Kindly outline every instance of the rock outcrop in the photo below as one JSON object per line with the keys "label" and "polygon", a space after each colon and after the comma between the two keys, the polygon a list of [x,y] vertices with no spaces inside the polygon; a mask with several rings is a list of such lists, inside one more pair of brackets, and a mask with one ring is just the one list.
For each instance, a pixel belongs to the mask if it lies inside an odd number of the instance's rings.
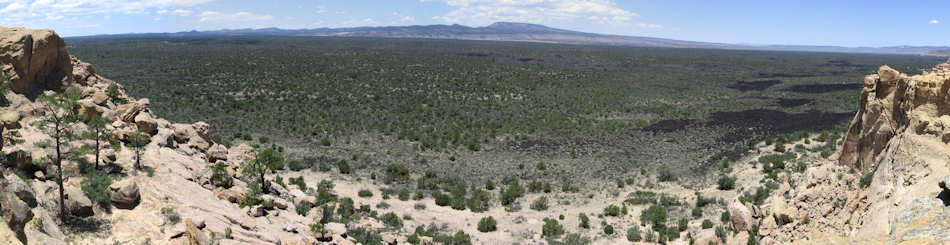
{"label": "rock outcrop", "polygon": [[771,219],[779,224],[763,223],[762,241],[795,242],[811,244],[846,243],[852,244],[883,243],[950,244],[950,226],[946,222],[950,214],[950,194],[939,181],[950,174],[950,77],[950,64],[944,63],[922,74],[909,76],[887,66],[880,67],[877,74],[865,77],[857,113],[846,134],[839,154],[824,162],[819,162],[802,173],[791,176],[789,182],[798,183],[796,187],[772,196],[770,207]]}
{"label": "rock outcrop", "polygon": [[[190,242],[211,244],[211,234],[218,234],[213,244],[312,244],[313,236],[304,228],[315,221],[293,211],[294,198],[289,195],[266,195],[268,205],[258,205],[253,208],[276,209],[258,217],[250,217],[238,204],[246,200],[247,184],[236,178],[241,161],[255,154],[255,149],[243,144],[232,148],[212,141],[210,124],[200,122],[192,124],[173,124],[151,112],[149,99],[129,98],[121,85],[97,74],[93,66],[68,55],[63,39],[51,31],[0,27],[0,67],[4,73],[12,75],[12,92],[4,95],[11,101],[10,105],[0,108],[0,126],[22,135],[23,142],[5,146],[2,150],[7,156],[0,169],[0,212],[4,222],[0,226],[0,244],[180,244]],[[99,157],[101,170],[115,181],[103,190],[114,209],[103,209],[94,204],[103,204],[102,193],[82,189],[87,177],[80,161],[70,159],[64,160],[65,205],[69,218],[89,222],[106,222],[95,231],[76,231],[63,228],[66,224],[59,217],[58,188],[54,176],[57,171],[50,162],[51,151],[41,146],[51,138],[35,125],[41,120],[43,102],[34,99],[39,95],[61,91],[66,89],[77,90],[81,93],[74,111],[82,120],[71,127],[78,132],[88,128],[87,121],[95,116],[100,116],[109,122],[103,128],[110,132],[109,140],[126,146],[114,147],[106,142]],[[215,163],[226,165],[233,187],[217,191],[204,180],[210,179],[210,167]],[[130,147],[130,136],[141,132],[149,135],[140,150]],[[68,143],[73,147],[90,145],[92,141],[77,139]],[[91,162],[96,157],[88,152],[80,156]],[[134,164],[140,157],[142,168],[136,170]]]}
{"label": "rock outcrop", "polygon": [[51,30],[32,30],[21,28],[10,28],[0,27],[0,71],[12,76],[12,90],[17,93],[32,97],[39,95],[42,91],[50,89],[58,89],[64,84],[72,82],[72,65],[70,57],[67,52],[65,41]]}

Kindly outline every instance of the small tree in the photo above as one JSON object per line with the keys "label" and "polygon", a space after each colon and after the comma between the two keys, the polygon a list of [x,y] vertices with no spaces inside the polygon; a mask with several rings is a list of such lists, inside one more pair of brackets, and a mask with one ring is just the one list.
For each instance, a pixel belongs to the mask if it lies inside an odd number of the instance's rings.
{"label": "small tree", "polygon": [[64,178],[62,166],[62,162],[71,152],[69,141],[77,136],[70,130],[73,124],[78,122],[79,118],[73,108],[75,108],[81,91],[73,87],[69,87],[65,92],[41,96],[39,100],[45,102],[43,109],[45,112],[44,117],[36,123],[37,127],[51,137],[53,141],[50,145],[55,148],[55,154],[51,160],[57,169],[56,179],[59,191],[60,218],[65,220],[64,189],[63,184]]}
{"label": "small tree", "polygon": [[94,144],[89,146],[93,152],[95,156],[95,160],[94,165],[95,169],[98,170],[100,161],[100,153],[104,142],[111,136],[111,132],[108,131],[105,126],[108,123],[106,119],[98,115],[94,116],[87,122],[88,128],[82,135],[84,139],[90,139],[94,140]]}
{"label": "small tree", "polygon": [[128,142],[127,146],[131,147],[136,156],[135,160],[134,169],[137,170],[141,169],[141,159],[144,152],[145,148],[150,142],[149,135],[145,133],[140,131],[136,131],[136,132],[128,136]]}
{"label": "small tree", "polygon": [[255,158],[245,161],[242,167],[242,171],[244,175],[249,177],[252,176],[256,178],[261,187],[264,191],[268,190],[265,180],[265,176],[267,172],[281,169],[283,167],[284,159],[281,153],[272,146],[258,153]]}

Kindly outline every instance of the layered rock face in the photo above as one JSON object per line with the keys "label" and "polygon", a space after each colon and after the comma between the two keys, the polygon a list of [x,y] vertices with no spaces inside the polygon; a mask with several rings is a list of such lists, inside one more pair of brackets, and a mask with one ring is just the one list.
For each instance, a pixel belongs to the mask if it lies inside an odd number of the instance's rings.
{"label": "layered rock face", "polygon": [[934,136],[944,143],[950,142],[950,93],[950,64],[944,63],[923,74],[910,77],[887,66],[882,66],[877,74],[867,76],[864,80],[864,88],[861,94],[859,111],[851,124],[841,151],[839,162],[844,165],[863,170],[875,168],[890,140],[899,134],[913,134]]}
{"label": "layered rock face", "polygon": [[771,219],[761,220],[762,241],[777,242],[793,242],[807,244],[868,244],[889,243],[950,244],[950,223],[945,222],[950,215],[950,191],[943,182],[950,182],[950,75],[950,64],[943,63],[922,74],[910,76],[886,66],[880,67],[878,73],[865,78],[858,111],[847,132],[839,154],[825,161],[816,162],[802,174],[793,174],[788,183],[795,183],[791,189],[781,189],[771,197]]}
{"label": "layered rock face", "polygon": [[0,68],[4,73],[12,76],[12,91],[33,98],[44,90],[51,89],[58,89],[62,84],[72,82],[72,63],[66,49],[65,41],[51,30],[30,30],[22,28],[10,28],[0,27]]}

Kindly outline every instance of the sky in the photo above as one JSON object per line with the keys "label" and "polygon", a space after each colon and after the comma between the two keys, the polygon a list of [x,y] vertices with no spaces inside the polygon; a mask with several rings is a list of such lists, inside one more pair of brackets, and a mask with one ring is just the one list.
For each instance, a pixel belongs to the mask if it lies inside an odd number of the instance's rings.
{"label": "sky", "polygon": [[644,0],[126,0],[0,0],[0,26],[21,26],[31,28],[55,29],[62,36],[82,36],[86,35],[275,27],[289,29],[336,27],[452,24],[483,26],[499,21],[535,23],[557,28],[596,33],[667,38],[694,41],[745,44],[827,45],[856,47],[871,47],[913,45],[950,46],[950,1],[833,1],[823,0],[771,1],[751,0],[745,1],[723,0],[716,1]]}

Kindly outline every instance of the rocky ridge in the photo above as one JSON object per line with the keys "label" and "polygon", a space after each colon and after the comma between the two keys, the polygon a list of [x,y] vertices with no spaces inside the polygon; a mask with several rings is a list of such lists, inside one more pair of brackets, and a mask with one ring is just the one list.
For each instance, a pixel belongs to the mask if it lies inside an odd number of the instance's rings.
{"label": "rocky ridge", "polygon": [[[950,63],[943,63],[922,74],[910,76],[899,72],[887,66],[880,67],[878,73],[865,78],[858,111],[847,132],[839,153],[812,165],[803,173],[790,175],[786,184],[770,197],[771,201],[761,207],[768,213],[750,222],[758,225],[762,244],[784,243],[817,244],[943,244],[950,243],[950,225],[946,221],[950,214],[950,190],[946,183],[950,183],[950,113]],[[733,226],[750,221],[736,222],[734,217]]]}
{"label": "rocky ridge", "polygon": [[[0,109],[4,136],[15,138],[21,142],[1,148],[5,156],[0,181],[0,210],[4,222],[0,222],[0,244],[211,244],[214,233],[220,236],[213,240],[218,244],[315,244],[318,238],[309,232],[309,225],[315,222],[314,217],[305,217],[293,211],[293,204],[308,192],[291,185],[285,188],[268,179],[274,189],[262,197],[270,205],[241,208],[238,204],[247,196],[248,184],[240,180],[240,163],[254,156],[256,150],[246,145],[228,147],[214,142],[211,137],[212,126],[202,122],[190,124],[171,123],[151,113],[148,99],[134,99],[127,95],[121,85],[97,74],[94,67],[69,55],[64,40],[51,30],[34,30],[0,27],[0,66],[4,74],[10,75],[11,92],[3,95],[9,103]],[[64,161],[66,204],[70,219],[59,220],[58,188],[53,176],[56,166],[49,163],[53,152],[41,146],[51,138],[36,126],[44,115],[45,102],[35,99],[41,95],[77,88],[81,93],[75,111],[83,120],[71,128],[79,132],[89,127],[87,120],[99,115],[110,122],[104,128],[113,133],[109,139],[127,146],[138,131],[147,134],[147,144],[141,149],[140,168],[134,167],[139,154],[131,147],[104,146],[101,155],[102,168],[114,180],[107,190],[112,208],[104,208],[94,204],[84,192],[80,183],[85,179],[81,162],[94,162],[94,155],[86,152],[78,158]],[[234,187],[223,189],[210,184],[213,164],[224,164]],[[320,239],[340,244],[353,243],[352,238],[346,239],[345,226],[341,234],[325,234],[329,239]],[[69,141],[75,147],[93,143],[89,139]]]}

